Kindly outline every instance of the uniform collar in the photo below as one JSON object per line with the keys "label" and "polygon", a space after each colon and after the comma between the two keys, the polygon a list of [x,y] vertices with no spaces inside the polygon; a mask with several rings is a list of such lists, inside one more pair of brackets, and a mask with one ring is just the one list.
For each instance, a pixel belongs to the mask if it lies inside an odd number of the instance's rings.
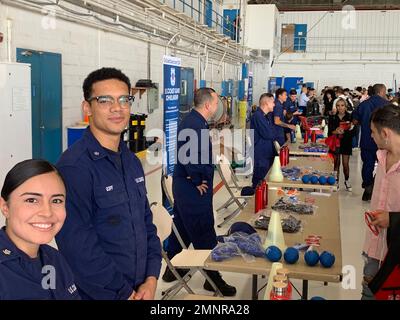
{"label": "uniform collar", "polygon": [[[100,143],[95,137],[92,133],[89,125],[84,134],[84,138],[87,144],[87,148],[92,159],[93,161],[98,160],[108,156],[108,152],[107,151]],[[126,147],[125,143],[121,140],[119,145],[119,149],[121,152],[125,151]]]}
{"label": "uniform collar", "polygon": [[378,105],[385,104],[389,104],[389,101],[385,100],[385,99],[378,95],[374,95],[370,97],[367,101],[370,101],[371,103],[376,105],[377,103]]}
{"label": "uniform collar", "polygon": [[203,122],[204,122],[204,123],[208,129],[208,123],[207,121],[197,110],[193,109],[192,112],[195,116]]}
{"label": "uniform collar", "polygon": [[11,260],[17,259],[23,256],[24,254],[27,258],[27,255],[17,248],[15,245],[8,236],[5,231],[5,227],[4,227],[0,229],[0,263]]}
{"label": "uniform collar", "polygon": [[[8,236],[5,231],[6,227],[5,226],[0,229],[0,263],[21,258],[30,262],[37,258],[30,258],[26,253],[19,249],[15,245]],[[38,252],[38,258],[40,256],[46,260],[48,260],[47,245],[40,245]]]}

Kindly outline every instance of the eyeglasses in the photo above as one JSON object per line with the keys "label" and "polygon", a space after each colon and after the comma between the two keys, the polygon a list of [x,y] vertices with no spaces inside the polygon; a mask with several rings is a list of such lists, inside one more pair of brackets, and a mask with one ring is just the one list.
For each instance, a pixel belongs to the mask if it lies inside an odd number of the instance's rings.
{"label": "eyeglasses", "polygon": [[[93,100],[96,100],[98,104],[102,107],[107,108],[109,108],[115,104],[115,98],[111,96],[107,95],[103,95],[105,96],[98,96],[92,97],[87,100],[90,104]],[[121,107],[122,108],[127,109],[131,107],[133,103],[135,97],[130,95],[123,95],[118,98],[118,102]]]}

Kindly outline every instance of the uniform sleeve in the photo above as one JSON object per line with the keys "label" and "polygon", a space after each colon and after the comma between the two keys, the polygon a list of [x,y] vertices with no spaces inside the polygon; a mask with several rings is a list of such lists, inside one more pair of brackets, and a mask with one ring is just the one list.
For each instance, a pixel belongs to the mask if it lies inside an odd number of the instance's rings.
{"label": "uniform sleeve", "polygon": [[283,115],[283,109],[282,105],[276,104],[273,110],[273,113],[274,117],[279,117],[280,119]]}
{"label": "uniform sleeve", "polygon": [[92,178],[89,172],[80,168],[69,166],[58,168],[65,181],[67,193],[66,207],[67,211],[67,216],[64,224],[56,239],[57,244],[60,251],[66,259],[74,273],[77,281],[78,287],[93,299],[127,299],[134,290],[127,281],[124,276],[118,269],[113,260],[105,253],[98,240],[97,234],[92,223],[94,198],[93,195],[93,183]]}
{"label": "uniform sleeve", "polygon": [[255,114],[253,118],[254,130],[257,130],[257,133],[265,140],[273,140],[277,137],[275,137],[275,132],[272,123],[269,127],[268,123],[265,118],[256,114]]}
{"label": "uniform sleeve", "polygon": [[151,276],[158,278],[160,273],[162,256],[161,258],[161,246],[159,237],[157,236],[157,232],[156,227],[153,223],[152,213],[149,206],[148,201],[146,201],[145,216],[145,221],[147,233],[147,242],[148,246],[147,259],[147,264],[146,277]]}
{"label": "uniform sleeve", "polygon": [[352,120],[355,120],[360,121],[360,117],[359,113],[361,108],[360,109],[360,104],[358,107],[353,110],[352,115]]}
{"label": "uniform sleeve", "polygon": [[[206,181],[210,180],[210,166],[211,156],[213,156],[209,154],[209,135],[207,134],[208,130],[201,130],[205,128],[193,128],[192,133],[194,134],[187,138],[185,145],[184,143],[178,151],[178,157],[186,155],[189,160],[187,164],[183,164],[188,175],[191,179],[195,186],[201,185],[203,180]],[[196,154],[189,154],[193,151]],[[197,148],[193,148],[195,144]]]}

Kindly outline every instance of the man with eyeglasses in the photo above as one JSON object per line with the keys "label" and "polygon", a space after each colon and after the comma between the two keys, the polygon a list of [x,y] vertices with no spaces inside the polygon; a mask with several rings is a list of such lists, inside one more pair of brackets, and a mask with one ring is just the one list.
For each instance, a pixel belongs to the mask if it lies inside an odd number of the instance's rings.
{"label": "man with eyeglasses", "polygon": [[89,126],[81,139],[64,152],[57,164],[59,170],[65,181],[67,190],[67,217],[63,227],[56,239],[59,250],[67,260],[74,273],[79,293],[83,299],[109,300],[118,299],[142,300],[154,299],[157,282],[161,266],[161,253],[160,242],[153,224],[146,193],[144,174],[140,161],[127,147],[121,139],[121,133],[128,124],[133,97],[129,95],[131,86],[128,78],[119,70],[112,68],[103,68],[90,73],[83,83],[84,100],[82,106],[84,113],[89,116]]}

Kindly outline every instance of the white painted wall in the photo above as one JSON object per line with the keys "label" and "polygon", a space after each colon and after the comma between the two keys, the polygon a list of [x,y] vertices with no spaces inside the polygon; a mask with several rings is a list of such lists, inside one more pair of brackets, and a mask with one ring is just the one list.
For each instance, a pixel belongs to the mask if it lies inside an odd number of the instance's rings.
{"label": "white painted wall", "polygon": [[[356,86],[361,86],[366,87],[369,85],[377,83],[384,83],[388,88],[393,87],[393,75],[397,76],[397,83],[399,83],[400,77],[400,61],[389,60],[380,62],[374,62],[373,56],[371,61],[348,61],[344,60],[330,61],[303,61],[283,62],[275,63],[272,72],[273,76],[278,76],[293,77],[297,76],[304,77],[305,82],[314,82],[317,90],[321,90],[326,85],[331,86],[336,85],[340,85],[344,87],[354,88]],[[347,57],[341,57],[344,59]]]}
{"label": "white painted wall", "polygon": [[[336,12],[286,12],[279,14],[279,37],[282,23],[307,24],[308,28],[307,53],[276,53],[271,76],[303,76],[305,81],[314,83],[320,91],[325,85],[340,85],[352,88],[358,85],[365,86],[380,82],[384,83],[389,87],[393,86],[393,77],[397,78],[398,84],[400,80],[400,11],[356,11],[353,17],[354,28],[344,28],[349,21],[349,12],[336,11]],[[375,37],[384,43],[389,43],[390,45],[381,47],[375,45],[359,46],[333,46],[329,44],[341,42],[351,44],[350,38],[362,43],[368,37]],[[309,41],[314,37],[319,37],[325,40]],[[388,37],[394,37],[392,41],[388,41]]]}
{"label": "white painted wall", "polygon": [[278,11],[275,5],[247,5],[246,10],[245,22],[244,39],[244,44],[249,47],[253,49],[271,49],[274,47],[275,37],[275,32],[277,24],[278,15]]}
{"label": "white painted wall", "polygon": [[[57,25],[56,30],[43,30],[41,23],[43,16],[33,12],[0,4],[0,31],[6,33],[6,18],[11,18],[13,22],[12,39],[12,60],[15,61],[16,47],[58,53],[62,54],[63,116],[63,148],[67,146],[67,134],[66,127],[82,120],[81,106],[82,96],[82,83],[87,74],[100,67],[109,66],[121,69],[130,79],[133,85],[140,79],[147,79],[147,43],[120,35],[95,29],[60,19],[56,19]],[[163,90],[162,75],[162,58],[165,53],[165,48],[157,45],[151,45],[151,79],[155,82],[160,84],[160,94]],[[163,100],[160,98],[160,108],[147,118],[147,129],[162,128]],[[206,80],[210,81],[212,76],[215,83],[219,85],[216,89],[220,90],[220,81],[222,81],[223,73],[221,68],[217,68],[219,61],[208,61],[215,64],[213,74],[209,63]],[[198,59],[182,56],[182,66],[194,68],[196,78],[198,73]],[[146,112],[146,94],[140,100],[137,95],[132,112]],[[237,66],[226,64],[225,79],[235,79]],[[7,49],[4,41],[0,47],[0,60],[5,61],[7,53]]]}
{"label": "white painted wall", "polygon": [[[280,12],[279,17],[279,24],[287,23],[294,24],[308,24],[308,36],[313,37],[342,37],[340,38],[351,37],[374,36],[380,37],[392,35],[397,37],[400,33],[400,11],[396,10],[381,11],[377,10],[360,10],[350,14],[349,11],[333,11],[335,12],[316,11]],[[279,36],[281,31],[279,27]],[[309,30],[314,26],[313,30]]]}
{"label": "white painted wall", "polygon": [[397,52],[400,48],[400,11],[396,10],[387,11],[369,10],[363,11],[341,11],[327,12],[323,11],[309,12],[281,12],[279,15],[279,21],[278,36],[281,37],[281,24],[307,24],[307,52]]}
{"label": "white painted wall", "polygon": [[253,72],[253,104],[257,104],[258,106],[258,101],[261,94],[267,92],[268,87],[267,86],[269,70],[269,66],[266,64],[256,63],[258,64],[251,64],[249,69]]}

